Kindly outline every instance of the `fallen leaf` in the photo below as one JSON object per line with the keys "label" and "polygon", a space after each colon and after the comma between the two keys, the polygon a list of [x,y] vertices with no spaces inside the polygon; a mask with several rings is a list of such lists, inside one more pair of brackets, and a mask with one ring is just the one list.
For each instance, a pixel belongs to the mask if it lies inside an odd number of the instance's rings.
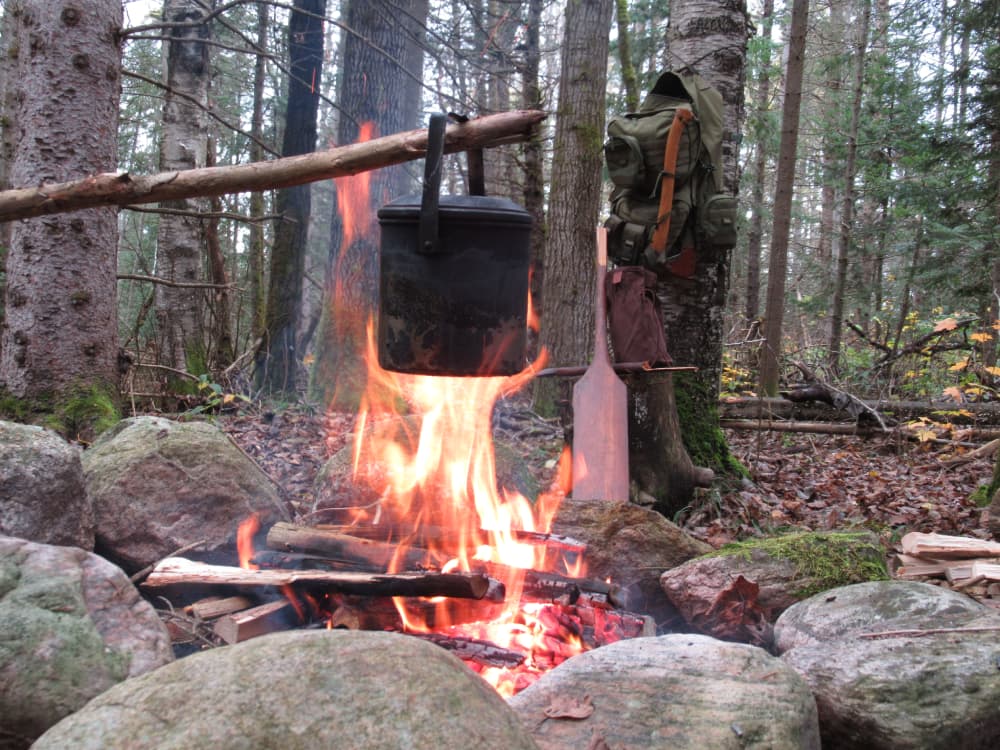
{"label": "fallen leaf", "polygon": [[968,359],[964,359],[956,363],[949,368],[950,371],[960,371],[965,369],[968,365]]}
{"label": "fallen leaf", "polygon": [[988,333],[982,332],[974,332],[968,337],[973,341],[978,343],[982,343],[993,340],[993,335]]}
{"label": "fallen leaf", "polygon": [[934,332],[942,332],[954,330],[957,326],[957,321],[954,317],[949,317],[938,322],[934,328]]}
{"label": "fallen leaf", "polygon": [[953,386],[944,389],[942,393],[945,396],[952,399],[957,403],[962,403],[964,400],[964,394],[960,388]]}
{"label": "fallen leaf", "polygon": [[585,695],[582,700],[567,695],[557,695],[551,700],[549,705],[543,711],[546,717],[556,719],[561,718],[581,720],[588,717],[593,713],[594,708],[589,695]]}

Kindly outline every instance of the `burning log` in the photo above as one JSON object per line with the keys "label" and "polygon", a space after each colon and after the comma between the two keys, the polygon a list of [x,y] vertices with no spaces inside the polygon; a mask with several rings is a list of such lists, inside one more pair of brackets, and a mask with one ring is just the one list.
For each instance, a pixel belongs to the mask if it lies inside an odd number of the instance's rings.
{"label": "burning log", "polygon": [[144,587],[154,588],[178,584],[199,584],[241,586],[281,586],[298,584],[323,587],[327,590],[350,594],[391,597],[396,596],[430,597],[441,596],[468,599],[482,599],[489,589],[489,580],[485,575],[456,573],[422,573],[418,572],[391,574],[310,570],[295,571],[277,570],[246,570],[241,568],[200,563],[181,558],[167,558],[159,563],[144,583]]}
{"label": "burning log", "polygon": [[523,653],[504,648],[488,641],[433,633],[419,634],[410,633],[409,635],[431,642],[453,653],[461,659],[489,667],[514,668],[522,664],[526,658]]}
{"label": "burning log", "polygon": [[396,545],[324,529],[305,527],[279,521],[267,532],[266,543],[270,549],[282,551],[293,550],[316,553],[341,561],[354,563],[378,570],[386,570],[395,559],[397,567],[408,569],[439,567],[438,562],[425,550],[413,548],[405,550]]}
{"label": "burning log", "polygon": [[233,614],[222,617],[216,621],[213,628],[216,635],[229,644],[233,644],[272,632],[288,629],[296,624],[291,603],[286,600],[277,600]]}
{"label": "burning log", "polygon": [[[429,526],[407,528],[398,525],[382,526],[358,526],[338,524],[317,524],[313,530],[346,535],[363,539],[400,539],[417,547],[426,548],[433,543],[446,548],[456,548],[461,542],[461,537],[456,531],[437,526]],[[524,543],[537,545],[562,551],[581,554],[586,551],[586,543],[563,535],[523,530],[511,530],[514,540]]]}

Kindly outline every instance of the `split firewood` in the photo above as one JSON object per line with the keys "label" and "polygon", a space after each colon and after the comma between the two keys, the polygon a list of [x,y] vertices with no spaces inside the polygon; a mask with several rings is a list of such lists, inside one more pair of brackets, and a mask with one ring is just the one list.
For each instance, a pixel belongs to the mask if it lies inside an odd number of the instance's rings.
{"label": "split firewood", "polygon": [[940,559],[963,559],[1000,556],[1000,543],[968,537],[951,536],[933,533],[910,532],[901,539],[901,548],[905,554],[922,557],[928,557]]}
{"label": "split firewood", "polygon": [[277,600],[236,613],[225,616],[216,621],[213,628],[215,633],[228,644],[234,644],[265,634],[289,629],[298,624],[291,603],[287,600]]}
{"label": "split firewood", "polygon": [[208,620],[248,609],[253,606],[253,602],[249,597],[236,595],[228,597],[207,597],[184,607],[184,613],[202,620]]}
{"label": "split firewood", "polygon": [[153,588],[179,584],[202,584],[258,587],[263,586],[305,585],[320,586],[329,591],[370,596],[409,596],[422,597],[445,596],[460,598],[481,599],[489,590],[489,580],[485,575],[458,573],[423,573],[415,572],[395,574],[308,570],[297,571],[275,570],[246,570],[238,567],[211,565],[180,558],[169,558],[160,562],[144,583],[144,587]]}
{"label": "split firewood", "polygon": [[977,560],[953,566],[946,571],[947,580],[951,583],[969,586],[982,581],[1000,581],[1000,563],[982,560]]}

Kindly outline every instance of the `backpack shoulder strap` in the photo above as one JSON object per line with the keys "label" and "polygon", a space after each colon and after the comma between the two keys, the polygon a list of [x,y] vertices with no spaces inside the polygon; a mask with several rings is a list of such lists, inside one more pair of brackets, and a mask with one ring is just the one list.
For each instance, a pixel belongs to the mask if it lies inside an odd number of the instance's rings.
{"label": "backpack shoulder strap", "polygon": [[664,155],[663,167],[660,183],[660,201],[656,224],[651,243],[653,250],[661,256],[666,250],[667,241],[670,227],[676,177],[676,166],[683,130],[688,123],[694,119],[694,114],[692,110],[686,107],[678,107],[675,111],[667,139]]}

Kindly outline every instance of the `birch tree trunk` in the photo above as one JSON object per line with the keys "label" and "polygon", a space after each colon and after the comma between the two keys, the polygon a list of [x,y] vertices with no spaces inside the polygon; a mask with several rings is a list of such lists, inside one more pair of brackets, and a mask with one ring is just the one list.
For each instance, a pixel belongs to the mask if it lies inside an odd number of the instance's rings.
{"label": "birch tree trunk", "polygon": [[[164,0],[164,22],[171,24],[166,60],[166,85],[163,113],[163,134],[160,150],[159,168],[161,172],[206,167],[208,140],[207,108],[210,77],[208,40],[210,35],[209,23],[201,23],[207,11],[197,0]],[[157,322],[160,364],[197,375],[207,372],[207,353],[204,326],[204,298],[202,289],[157,285],[155,291],[155,314]],[[193,198],[167,201],[160,206],[184,212],[161,215],[159,223],[156,254],[156,275],[169,281],[190,283],[204,280],[204,226],[198,215],[208,210],[206,200]],[[179,380],[173,386],[182,387],[189,384]]]}
{"label": "birch tree trunk", "polygon": [[[7,305],[0,359],[0,385],[13,395],[28,399],[59,398],[79,388],[98,389],[117,395],[117,359],[116,260],[118,232],[115,209],[104,208],[14,222],[7,265]],[[10,82],[16,89],[16,152],[11,168],[11,183],[32,185],[63,181],[78,175],[115,170],[121,54],[117,35],[123,20],[120,0],[23,0],[17,37],[19,53],[16,80]]]}
{"label": "birch tree trunk", "polygon": [[[718,424],[715,405],[720,382],[723,338],[723,308],[727,297],[731,250],[698,248],[696,268],[692,279],[670,279],[661,284],[658,292],[662,302],[668,342],[672,356],[678,364],[698,366],[697,376],[678,376],[676,399],[685,444],[695,464],[725,471],[735,470],[735,466]],[[718,89],[724,100],[724,136],[722,145],[724,190],[736,195],[739,182],[737,158],[738,137],[743,124],[746,51],[750,25],[744,0],[676,0],[670,4],[670,22],[667,32],[667,67],[674,70],[691,69]]]}
{"label": "birch tree trunk", "polygon": [[[543,294],[545,313],[541,322],[541,344],[548,350],[551,363],[556,366],[578,364],[589,361],[594,322],[595,234],[602,199],[601,186],[602,152],[612,0],[569,0],[566,10],[564,38],[561,52],[559,94],[553,152],[549,225]],[[564,384],[543,378],[535,382],[535,405],[542,413],[554,413],[557,401],[565,401]]]}

